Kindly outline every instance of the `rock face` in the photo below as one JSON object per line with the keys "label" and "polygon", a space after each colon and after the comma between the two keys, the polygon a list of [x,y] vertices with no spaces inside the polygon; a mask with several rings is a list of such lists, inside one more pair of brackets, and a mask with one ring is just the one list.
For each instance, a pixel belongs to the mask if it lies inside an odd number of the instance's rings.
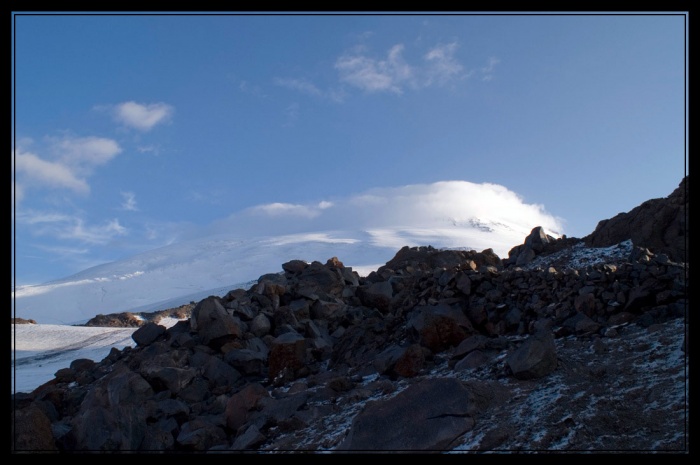
{"label": "rock face", "polygon": [[[134,332],[135,346],[113,351],[103,361],[78,360],[32,392],[13,394],[13,451],[107,451],[216,452],[250,450],[259,452],[360,450],[437,451],[525,449],[584,450],[687,449],[684,376],[687,359],[685,346],[688,265],[641,247],[620,248],[593,265],[574,265],[576,254],[593,251],[580,240],[554,239],[535,227],[516,254],[503,261],[491,251],[447,251],[426,247],[405,247],[377,271],[363,278],[335,257],[324,263],[295,260],[282,264],[282,272],[265,275],[249,289],[234,289],[223,297],[211,296],[191,306],[191,315],[168,329],[151,320]],[[516,264],[526,247],[540,263],[549,256],[554,261],[529,269]],[[557,257],[568,252],[568,265]],[[642,362],[660,360],[649,368]]]}
{"label": "rock face", "polygon": [[682,262],[687,261],[688,202],[688,176],[682,180],[677,189],[666,198],[648,200],[626,213],[620,213],[612,218],[600,221],[593,233],[583,238],[587,245],[594,247],[607,247],[631,238],[635,246],[646,248],[656,254],[665,254],[672,260]]}

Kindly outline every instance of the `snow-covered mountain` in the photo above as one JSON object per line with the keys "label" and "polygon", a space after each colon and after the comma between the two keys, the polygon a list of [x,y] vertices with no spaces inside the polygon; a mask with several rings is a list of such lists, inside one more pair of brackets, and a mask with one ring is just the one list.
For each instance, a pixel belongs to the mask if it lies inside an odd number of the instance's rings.
{"label": "snow-covered mountain", "polygon": [[[247,288],[263,274],[281,272],[281,264],[292,259],[324,262],[334,256],[363,276],[388,262],[402,246],[430,245],[437,248],[449,248],[481,251],[490,247],[502,258],[507,257],[509,249],[519,244],[535,225],[507,223],[500,219],[444,217],[422,227],[375,228],[358,231],[346,230],[332,230],[253,238],[247,238],[221,233],[160,248],[119,261],[97,266],[68,277],[40,285],[18,287],[13,294],[13,317],[31,319],[43,324],[80,324],[97,315],[129,311],[136,312],[160,310],[199,300],[211,295],[222,295],[234,288]],[[555,231],[547,231],[555,237],[559,234]]]}

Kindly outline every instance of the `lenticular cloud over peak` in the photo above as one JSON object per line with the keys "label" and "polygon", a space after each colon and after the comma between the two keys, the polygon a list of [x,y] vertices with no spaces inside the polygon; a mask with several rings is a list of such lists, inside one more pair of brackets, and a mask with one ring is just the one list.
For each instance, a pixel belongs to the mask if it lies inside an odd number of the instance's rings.
{"label": "lenticular cloud over peak", "polygon": [[263,274],[281,272],[283,263],[294,259],[324,262],[334,256],[363,276],[389,262],[403,246],[428,246],[482,251],[489,248],[502,258],[507,258],[510,248],[521,244],[534,227],[541,226],[553,236],[562,234],[561,220],[552,216],[540,205],[527,204],[515,193],[502,186],[488,183],[477,184],[465,181],[446,181],[435,183],[373,189],[343,198],[322,199],[306,204],[279,202],[254,206],[203,228],[196,237],[118,261],[97,266],[63,279],[41,285],[18,287],[14,293],[14,316],[48,324],[73,324],[86,321],[98,314],[162,310],[248,286]]}
{"label": "lenticular cloud over peak", "polygon": [[542,205],[525,203],[519,195],[498,184],[486,183],[478,184],[466,181],[443,181],[430,184],[417,184],[398,187],[377,188],[344,198],[320,201],[313,204],[274,203],[255,206],[229,218],[230,225],[244,233],[261,234],[299,232],[333,229],[338,230],[371,230],[377,228],[405,229],[420,228],[444,228],[449,223],[456,225],[478,222],[499,223],[519,231],[528,233],[534,226],[542,226],[552,234],[559,235],[562,231],[562,220],[547,213]]}

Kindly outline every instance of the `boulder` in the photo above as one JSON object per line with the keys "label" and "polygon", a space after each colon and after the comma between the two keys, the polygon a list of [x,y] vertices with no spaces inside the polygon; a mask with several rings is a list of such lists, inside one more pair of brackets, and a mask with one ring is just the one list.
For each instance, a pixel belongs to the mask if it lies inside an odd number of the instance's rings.
{"label": "boulder", "polygon": [[437,378],[422,381],[409,387],[391,399],[371,402],[354,418],[347,437],[335,450],[378,451],[399,451],[446,450],[451,442],[473,428],[475,422],[473,417],[478,411],[472,403],[470,391],[454,378]]}
{"label": "boulder", "polygon": [[554,341],[554,337],[551,331],[543,329],[530,336],[516,349],[508,355],[506,362],[512,373],[515,378],[523,380],[539,378],[546,376],[555,370],[557,366],[557,361],[556,346]]}

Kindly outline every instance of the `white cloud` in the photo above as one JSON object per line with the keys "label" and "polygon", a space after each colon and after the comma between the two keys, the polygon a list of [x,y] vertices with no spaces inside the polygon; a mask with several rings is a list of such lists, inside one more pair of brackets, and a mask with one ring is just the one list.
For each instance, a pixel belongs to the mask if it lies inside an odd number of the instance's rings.
{"label": "white cloud", "polygon": [[136,204],[135,194],[132,192],[120,192],[123,198],[123,202],[121,206],[122,210],[133,211],[138,211]]}
{"label": "white cloud", "polygon": [[125,125],[143,131],[150,131],[155,125],[168,122],[174,113],[174,107],[164,103],[142,104],[131,101],[115,105],[114,114],[115,119]]}
{"label": "white cloud", "polygon": [[521,242],[534,226],[541,226],[553,234],[564,234],[562,220],[549,214],[542,205],[525,203],[517,194],[500,185],[488,183],[477,184],[465,181],[445,181],[431,184],[419,184],[397,187],[372,189],[352,196],[307,204],[273,203],[255,206],[233,215],[213,228],[234,231],[242,237],[277,235],[329,230],[425,230],[467,228],[477,220],[486,225],[503,225],[513,231],[513,246]]}
{"label": "white cloud", "polygon": [[366,224],[376,227],[386,227],[404,224],[408,227],[419,227],[438,223],[447,218],[452,218],[460,222],[467,222],[471,218],[478,218],[501,222],[535,226],[540,225],[552,230],[561,229],[558,221],[546,213],[543,206],[524,203],[517,194],[500,185],[487,183],[477,184],[465,181],[444,181],[431,184],[421,184],[392,188],[374,189],[355,197],[351,197],[348,203],[355,205],[357,210],[368,210]]}
{"label": "white cloud", "polygon": [[319,215],[323,209],[328,208],[327,204],[322,202],[322,203],[316,206],[307,206],[303,205],[278,202],[256,206],[247,210],[248,213],[255,215],[262,215],[268,217],[292,217],[313,218]]}
{"label": "white cloud", "polygon": [[48,151],[52,156],[53,160],[47,160],[34,153],[24,151],[20,146],[16,148],[13,161],[17,178],[15,189],[20,194],[16,196],[15,201],[21,201],[27,194],[27,189],[41,188],[58,189],[64,189],[83,195],[90,193],[90,187],[86,178],[91,175],[95,167],[106,164],[123,150],[113,139],[94,137],[74,137],[68,136],[61,138],[47,137],[49,144]]}
{"label": "white cloud", "polygon": [[51,150],[56,154],[61,163],[80,173],[90,174],[93,167],[105,164],[123,151],[115,140],[104,138],[91,136],[89,137],[65,137],[61,139],[51,138],[52,144]]}
{"label": "white cloud", "polygon": [[[32,153],[24,152],[17,150],[15,161],[15,168],[24,181],[15,185],[21,194],[25,192],[24,182],[31,185],[40,185],[44,187],[68,189],[77,193],[84,194],[90,192],[90,187],[84,179],[80,179],[72,172],[70,168],[60,163],[43,160],[38,156]],[[20,200],[22,195],[16,197],[16,200]]]}

